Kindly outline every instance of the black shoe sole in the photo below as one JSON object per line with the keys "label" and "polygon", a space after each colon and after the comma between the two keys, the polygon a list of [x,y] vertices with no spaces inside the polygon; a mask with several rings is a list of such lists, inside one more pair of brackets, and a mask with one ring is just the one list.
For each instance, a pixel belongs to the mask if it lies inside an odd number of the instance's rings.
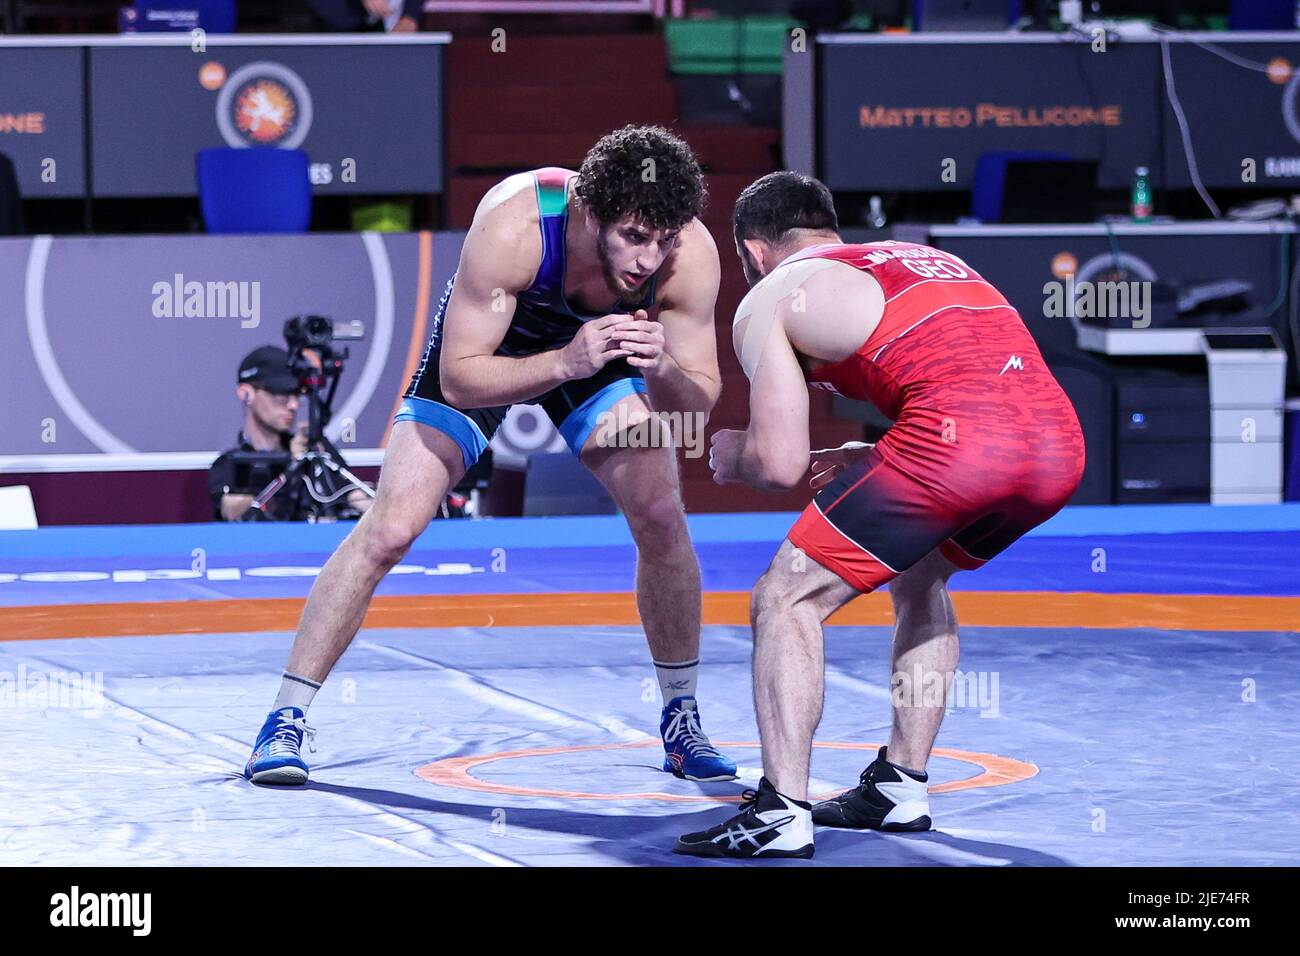
{"label": "black shoe sole", "polygon": [[932,827],[932,821],[928,814],[907,823],[901,823],[882,824],[871,821],[858,824],[846,821],[826,822],[818,820],[815,814],[813,820],[814,826],[858,831],[865,830],[877,830],[883,832],[922,832],[929,831]]}
{"label": "black shoe sole", "polygon": [[672,850],[675,854],[705,858],[717,858],[741,860],[784,859],[812,859],[816,848],[812,844],[798,850],[778,850],[756,854],[747,854],[743,855],[730,853],[715,845],[694,845],[684,844],[679,841]]}

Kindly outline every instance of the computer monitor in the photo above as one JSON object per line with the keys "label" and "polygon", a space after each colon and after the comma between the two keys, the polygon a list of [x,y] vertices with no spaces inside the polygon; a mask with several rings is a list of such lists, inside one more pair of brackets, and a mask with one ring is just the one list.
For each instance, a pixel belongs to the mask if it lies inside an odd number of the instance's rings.
{"label": "computer monitor", "polygon": [[1091,222],[1095,218],[1093,200],[1097,182],[1098,162],[1094,160],[1044,161],[1014,160],[1007,163],[1004,183],[1001,222],[1013,223]]}

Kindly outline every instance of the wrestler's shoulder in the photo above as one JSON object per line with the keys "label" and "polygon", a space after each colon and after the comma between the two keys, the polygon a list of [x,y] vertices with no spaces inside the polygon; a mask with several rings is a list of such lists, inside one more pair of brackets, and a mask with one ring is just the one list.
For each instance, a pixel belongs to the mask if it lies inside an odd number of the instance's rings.
{"label": "wrestler's shoulder", "polygon": [[[539,226],[540,216],[533,188],[533,177],[528,172],[507,177],[488,191],[480,202],[469,231],[470,248],[490,249],[490,255],[480,261],[495,274],[504,269],[517,273],[520,281],[529,280],[535,272],[542,255],[542,238]],[[481,260],[469,259],[465,264],[472,268]]]}

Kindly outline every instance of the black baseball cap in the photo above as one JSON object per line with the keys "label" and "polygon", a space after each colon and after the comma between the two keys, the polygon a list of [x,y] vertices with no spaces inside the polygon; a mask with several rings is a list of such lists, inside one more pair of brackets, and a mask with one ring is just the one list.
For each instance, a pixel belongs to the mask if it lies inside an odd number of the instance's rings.
{"label": "black baseball cap", "polygon": [[271,392],[284,394],[297,392],[301,389],[298,378],[289,367],[289,354],[283,349],[270,345],[256,348],[244,358],[239,368],[238,383],[255,385]]}

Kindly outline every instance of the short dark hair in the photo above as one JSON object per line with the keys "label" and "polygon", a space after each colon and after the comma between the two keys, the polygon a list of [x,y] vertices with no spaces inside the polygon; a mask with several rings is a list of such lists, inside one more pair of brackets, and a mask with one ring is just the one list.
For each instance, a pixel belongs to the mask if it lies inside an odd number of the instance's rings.
{"label": "short dark hair", "polygon": [[579,170],[575,193],[602,225],[609,226],[630,214],[651,229],[678,229],[702,213],[707,201],[707,193],[701,168],[689,145],[682,139],[662,127],[629,125],[604,136],[589,150]]}
{"label": "short dark hair", "polygon": [[790,171],[777,171],[763,176],[744,189],[735,203],[733,218],[734,235],[737,241],[754,238],[761,239],[773,245],[780,245],[790,230],[797,229],[838,232],[838,222],[831,193],[825,185],[813,177]]}

